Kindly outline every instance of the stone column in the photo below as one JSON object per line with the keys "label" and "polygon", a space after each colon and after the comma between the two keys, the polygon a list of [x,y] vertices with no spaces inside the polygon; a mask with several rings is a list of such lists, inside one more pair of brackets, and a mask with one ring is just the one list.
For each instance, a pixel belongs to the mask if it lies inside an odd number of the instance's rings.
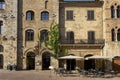
{"label": "stone column", "polygon": [[26,58],[27,57],[23,56],[23,70],[27,69]]}
{"label": "stone column", "polygon": [[37,55],[35,58],[35,70],[37,71],[41,70],[42,66],[41,56]]}
{"label": "stone column", "polygon": [[114,10],[115,10],[114,14],[116,19],[117,17],[117,9],[116,6]]}

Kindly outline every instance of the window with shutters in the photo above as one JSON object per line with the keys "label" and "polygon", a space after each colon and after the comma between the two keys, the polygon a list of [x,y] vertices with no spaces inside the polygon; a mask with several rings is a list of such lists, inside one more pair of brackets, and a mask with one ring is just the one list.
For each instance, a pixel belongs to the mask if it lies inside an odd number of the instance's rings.
{"label": "window with shutters", "polygon": [[95,41],[95,32],[93,31],[88,31],[88,43],[94,43]]}
{"label": "window with shutters", "polygon": [[66,12],[66,20],[73,20],[73,11],[71,10],[67,11]]}
{"label": "window with shutters", "polygon": [[67,31],[67,38],[69,43],[74,43],[74,32],[73,31],[69,31],[68,33]]}
{"label": "window with shutters", "polygon": [[94,10],[88,10],[87,13],[87,19],[90,20],[94,20]]}

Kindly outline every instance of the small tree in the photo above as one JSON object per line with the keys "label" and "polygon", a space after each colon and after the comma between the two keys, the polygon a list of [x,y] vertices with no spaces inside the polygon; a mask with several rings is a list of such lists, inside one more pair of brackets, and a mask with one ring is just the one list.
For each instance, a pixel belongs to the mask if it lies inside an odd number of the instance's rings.
{"label": "small tree", "polygon": [[58,58],[60,51],[60,46],[59,37],[60,39],[59,32],[59,24],[57,24],[57,23],[53,21],[50,27],[49,36],[49,40],[45,42],[45,45],[48,49],[53,51],[53,56],[56,58]]}

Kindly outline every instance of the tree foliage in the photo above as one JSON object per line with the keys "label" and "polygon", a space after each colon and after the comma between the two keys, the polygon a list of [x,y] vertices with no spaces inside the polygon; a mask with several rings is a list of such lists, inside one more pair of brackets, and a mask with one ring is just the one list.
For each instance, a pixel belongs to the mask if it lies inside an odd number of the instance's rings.
{"label": "tree foliage", "polygon": [[49,36],[49,40],[45,42],[45,46],[49,49],[53,51],[53,56],[56,58],[58,58],[60,50],[60,46],[59,37],[60,39],[59,32],[59,24],[57,24],[57,23],[53,21],[50,27]]}

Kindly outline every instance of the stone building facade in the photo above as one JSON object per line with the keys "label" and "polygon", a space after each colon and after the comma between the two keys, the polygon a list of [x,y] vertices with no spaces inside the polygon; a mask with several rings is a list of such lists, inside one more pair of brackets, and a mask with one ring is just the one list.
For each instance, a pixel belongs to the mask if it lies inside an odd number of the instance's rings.
{"label": "stone building facade", "polygon": [[[61,1],[60,6],[60,16],[61,14],[60,21],[60,27],[61,41],[62,45],[60,46],[64,49],[67,49],[70,54],[79,56],[84,57],[90,56],[93,55],[103,55],[103,49],[105,45],[104,35],[103,32],[104,28],[103,25],[103,1],[95,0],[97,1],[81,1],[77,2],[75,1],[71,2],[67,1],[68,2]],[[88,63],[92,65],[89,66],[96,65],[91,63],[95,62],[90,60],[86,60],[82,61],[81,59],[81,65],[83,66],[77,66],[80,67],[83,69],[85,68],[87,69],[89,68]],[[80,63],[79,61],[74,64]],[[75,62],[73,59],[73,63]],[[68,61],[67,61],[68,63],[70,62]],[[75,66],[72,67],[75,68]],[[69,68],[68,66],[67,68]]]}
{"label": "stone building facade", "polygon": [[109,56],[111,63],[112,66],[110,67],[115,70],[120,71],[119,68],[120,70],[120,1],[118,0],[113,0],[115,1],[111,0],[104,0],[104,4],[103,9],[104,10],[103,13],[104,13],[103,15],[103,19],[104,33],[104,37],[106,41],[105,42],[104,54],[105,56]]}
{"label": "stone building facade", "polygon": [[22,38],[20,38],[18,44],[19,44],[18,49],[19,50],[18,55],[18,69],[29,69],[27,70],[36,69],[41,69],[45,70],[50,68],[48,67],[55,62],[52,61],[52,56],[51,58],[52,52],[50,50],[46,49],[46,47],[44,45],[44,41],[47,41],[49,38],[48,34],[51,23],[54,21],[58,23],[58,8],[59,8],[58,4],[58,0],[23,0],[18,3],[22,4],[18,7],[23,9],[21,11],[20,9],[19,15],[21,15],[21,18],[20,16],[19,21],[23,21],[21,23],[22,25],[20,26],[22,30],[23,31],[19,31],[20,34],[23,34],[18,36]]}
{"label": "stone building facade", "polygon": [[[7,65],[11,64],[12,65],[17,65],[17,69],[27,69],[29,70],[34,69],[38,70],[39,69],[45,70],[49,69],[49,66],[52,65],[55,67],[58,67],[57,61],[51,56],[53,52],[47,49],[44,44],[44,41],[46,41],[50,38],[48,36],[51,23],[54,21],[58,23],[59,23],[60,32],[61,52],[61,56],[66,55],[63,53],[70,53],[67,55],[76,55],[85,58],[96,55],[108,57],[109,59],[105,60],[106,62],[106,66],[101,66],[102,65],[102,61],[96,60],[101,64],[95,62],[97,61],[95,60],[72,60],[68,60],[66,61],[67,65],[69,65],[73,66],[71,69],[75,69],[77,67],[84,69],[96,68],[96,65],[98,69],[103,68],[109,69],[120,70],[120,42],[119,44],[120,38],[120,1],[118,0],[105,0],[83,1],[75,1],[53,0],[1,0],[0,3],[0,69],[7,69]],[[62,62],[59,66],[64,66],[63,61],[59,61]],[[67,66],[65,67],[69,70],[70,68],[71,67]],[[71,65],[71,62],[75,65],[74,66]],[[100,65],[99,67],[98,64]]]}
{"label": "stone building facade", "polygon": [[[59,17],[60,22],[60,26],[61,44],[62,42],[61,47],[63,48],[63,52],[68,51],[69,55],[75,55],[80,56],[86,58],[90,56],[98,55],[101,56],[105,56],[109,58],[106,62],[104,68],[101,61],[98,67],[98,63],[95,62],[98,60],[83,60],[79,61],[71,60],[66,62],[67,66],[66,68],[69,70],[70,69],[69,65],[71,65],[73,70],[74,69],[77,67],[79,67],[82,69],[96,69],[94,68],[101,69],[99,68],[113,69],[118,71],[120,68],[120,46],[119,41],[120,37],[119,32],[120,32],[119,25],[120,7],[119,5],[120,1],[116,0],[103,0],[85,1],[69,1],[59,0],[60,2],[59,7],[60,5],[60,16],[62,17]],[[73,64],[77,64],[75,65],[73,67]],[[72,61],[72,66],[71,64]]]}
{"label": "stone building facade", "polygon": [[9,64],[12,65],[16,65],[17,57],[16,58],[17,54],[17,0],[0,0],[0,69],[7,69],[7,67]]}

